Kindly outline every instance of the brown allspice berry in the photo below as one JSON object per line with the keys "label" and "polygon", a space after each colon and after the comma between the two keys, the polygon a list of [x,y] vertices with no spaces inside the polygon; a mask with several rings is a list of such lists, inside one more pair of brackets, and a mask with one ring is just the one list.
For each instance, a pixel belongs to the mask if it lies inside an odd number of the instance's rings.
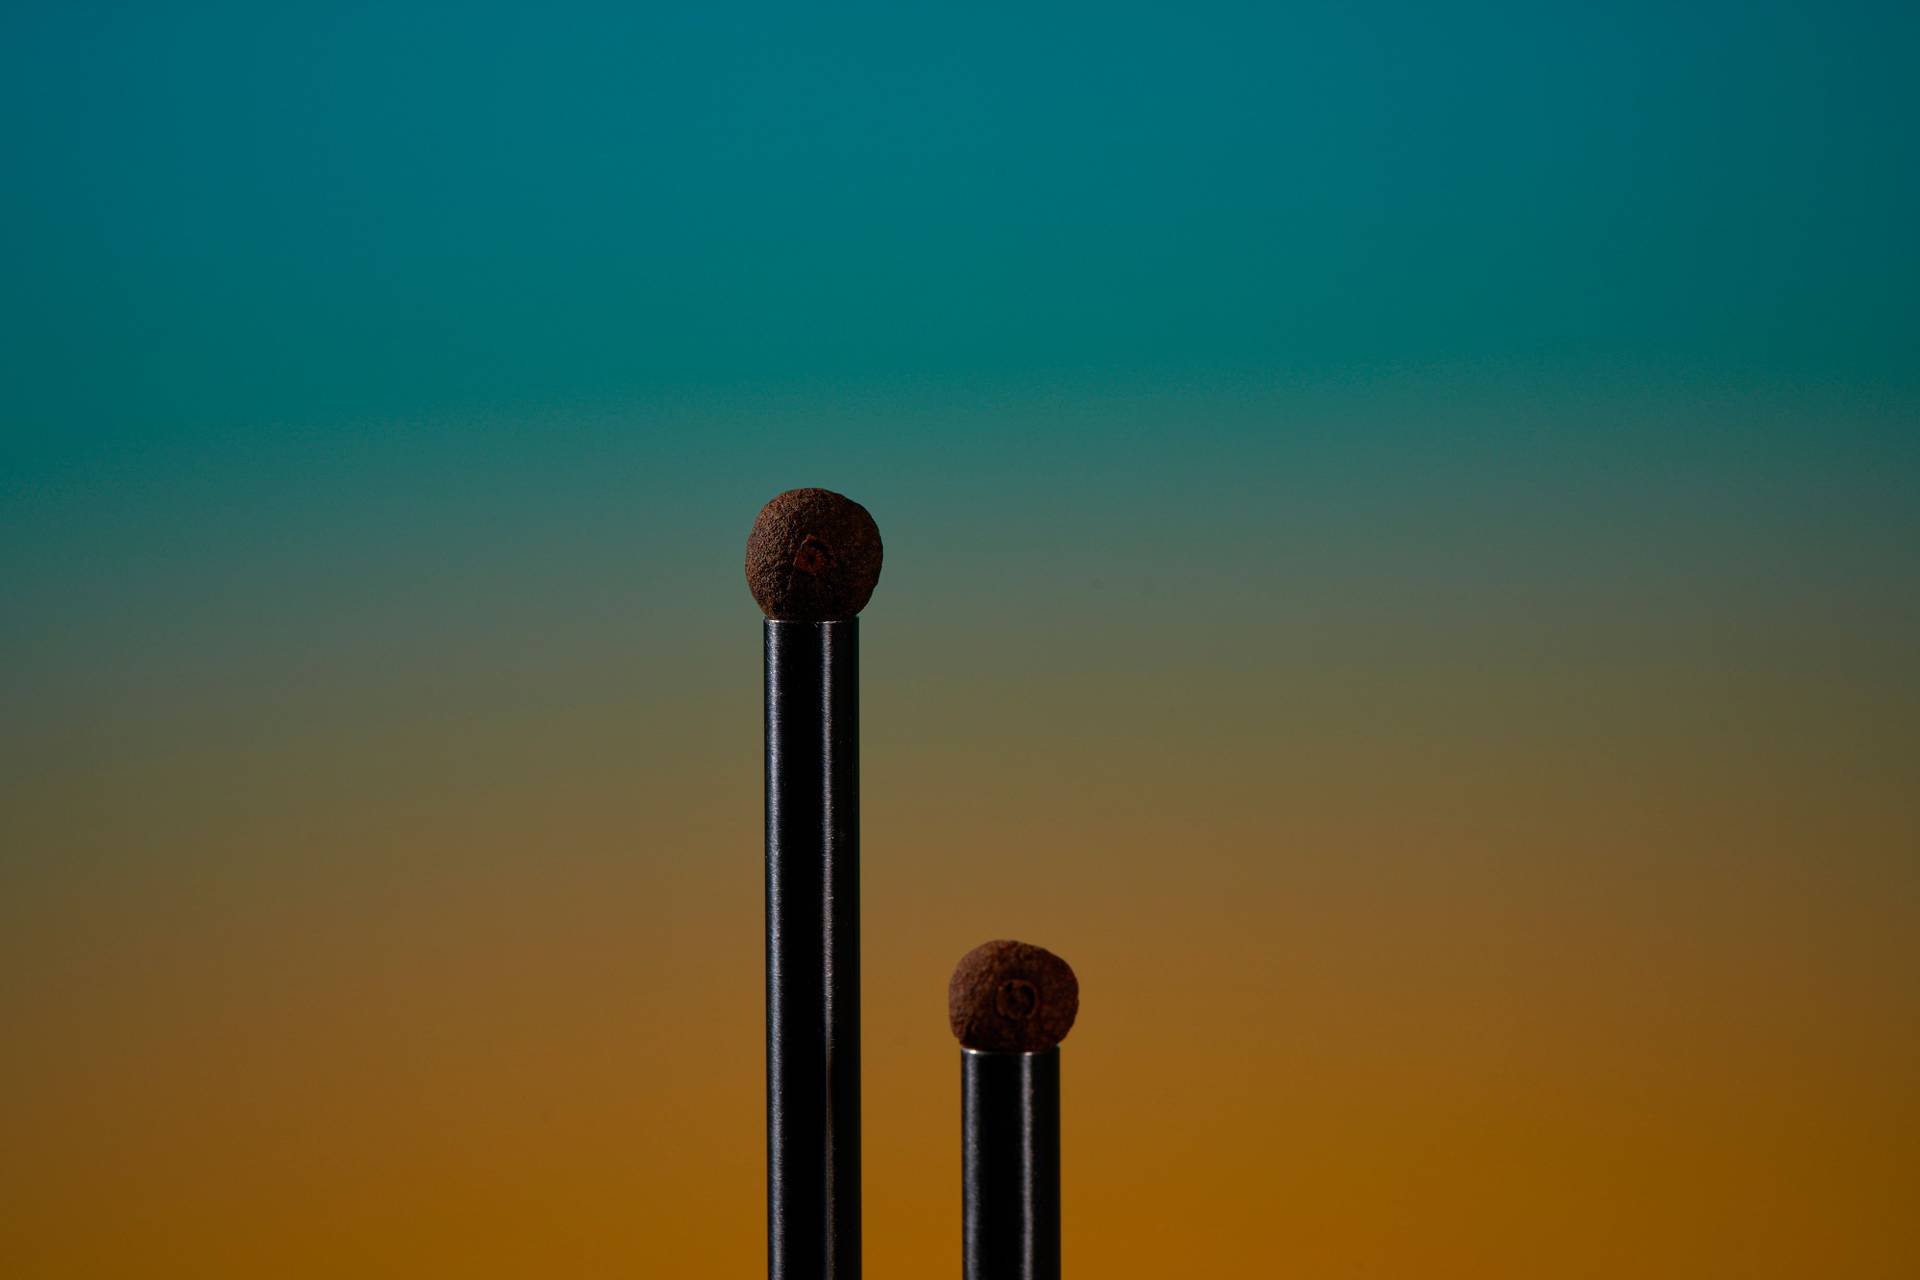
{"label": "brown allspice berry", "polygon": [[752,595],[768,618],[786,621],[836,621],[855,617],[870,599],[881,573],[883,550],[878,528],[865,507],[835,492],[819,488],[798,488],[778,494],[761,509],[747,542],[745,572]]}
{"label": "brown allspice berry", "polygon": [[1012,940],[995,940],[975,948],[959,960],[949,985],[950,1028],[964,1048],[1004,1052],[1037,1053],[1052,1049],[1063,1040],[1075,1021],[1079,1000],[1078,982],[1072,969],[1063,959],[1040,947]]}

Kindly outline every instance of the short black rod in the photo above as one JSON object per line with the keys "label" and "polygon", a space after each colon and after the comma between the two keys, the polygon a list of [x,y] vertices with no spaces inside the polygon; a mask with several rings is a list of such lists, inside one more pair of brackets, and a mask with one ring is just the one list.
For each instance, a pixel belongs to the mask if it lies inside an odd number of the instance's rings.
{"label": "short black rod", "polygon": [[1059,1048],[1034,1053],[962,1049],[963,1221],[963,1280],[1058,1280],[1061,1269],[1060,1212]]}
{"label": "short black rod", "polygon": [[860,1280],[861,1239],[858,789],[858,621],[769,621],[765,625],[767,1100],[768,1138],[768,1273],[771,1280]]}

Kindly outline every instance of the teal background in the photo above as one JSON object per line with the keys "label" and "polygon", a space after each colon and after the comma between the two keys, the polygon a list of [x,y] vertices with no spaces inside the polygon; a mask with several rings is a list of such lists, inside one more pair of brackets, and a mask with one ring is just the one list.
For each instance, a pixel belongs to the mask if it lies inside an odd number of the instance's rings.
{"label": "teal background", "polygon": [[1135,6],[903,10],[897,6],[522,9],[508,6],[15,6],[6,20],[7,200],[15,411],[35,436],[108,426],[130,435],[308,423],[764,387],[1030,389],[1059,383],[1260,384],[1450,365],[1559,375],[1782,383],[1880,396],[1910,391],[1914,90],[1902,71],[1917,20],[1903,5],[1306,5],[1169,9]]}

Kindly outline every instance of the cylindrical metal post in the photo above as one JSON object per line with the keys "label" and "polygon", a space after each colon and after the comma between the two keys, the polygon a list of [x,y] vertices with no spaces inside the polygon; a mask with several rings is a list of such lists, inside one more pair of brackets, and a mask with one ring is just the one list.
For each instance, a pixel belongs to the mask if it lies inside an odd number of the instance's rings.
{"label": "cylindrical metal post", "polygon": [[765,627],[768,1227],[769,1280],[859,1280],[861,1268],[858,778],[858,619],[820,622],[767,620]]}
{"label": "cylindrical metal post", "polygon": [[1060,1273],[1059,1049],[1034,1054],[962,1049],[963,1203],[963,1271],[965,1280],[1058,1280]]}

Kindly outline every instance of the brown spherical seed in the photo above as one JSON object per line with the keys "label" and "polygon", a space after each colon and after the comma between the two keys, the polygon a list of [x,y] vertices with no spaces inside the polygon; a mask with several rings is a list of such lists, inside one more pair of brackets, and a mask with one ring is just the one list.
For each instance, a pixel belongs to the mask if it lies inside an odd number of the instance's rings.
{"label": "brown spherical seed", "polygon": [[1040,947],[1011,940],[996,940],[977,947],[961,958],[949,983],[950,1028],[963,1046],[969,1049],[1031,1053],[1048,1051],[1064,1039],[1074,1022],[1078,1007],[1078,982],[1067,962]]}
{"label": "brown spherical seed", "polygon": [[758,515],[747,543],[745,570],[751,593],[767,617],[778,620],[813,621],[843,620],[856,616],[870,600],[881,571],[883,549],[878,529],[865,507],[837,493],[816,487],[784,491],[766,504]]}

